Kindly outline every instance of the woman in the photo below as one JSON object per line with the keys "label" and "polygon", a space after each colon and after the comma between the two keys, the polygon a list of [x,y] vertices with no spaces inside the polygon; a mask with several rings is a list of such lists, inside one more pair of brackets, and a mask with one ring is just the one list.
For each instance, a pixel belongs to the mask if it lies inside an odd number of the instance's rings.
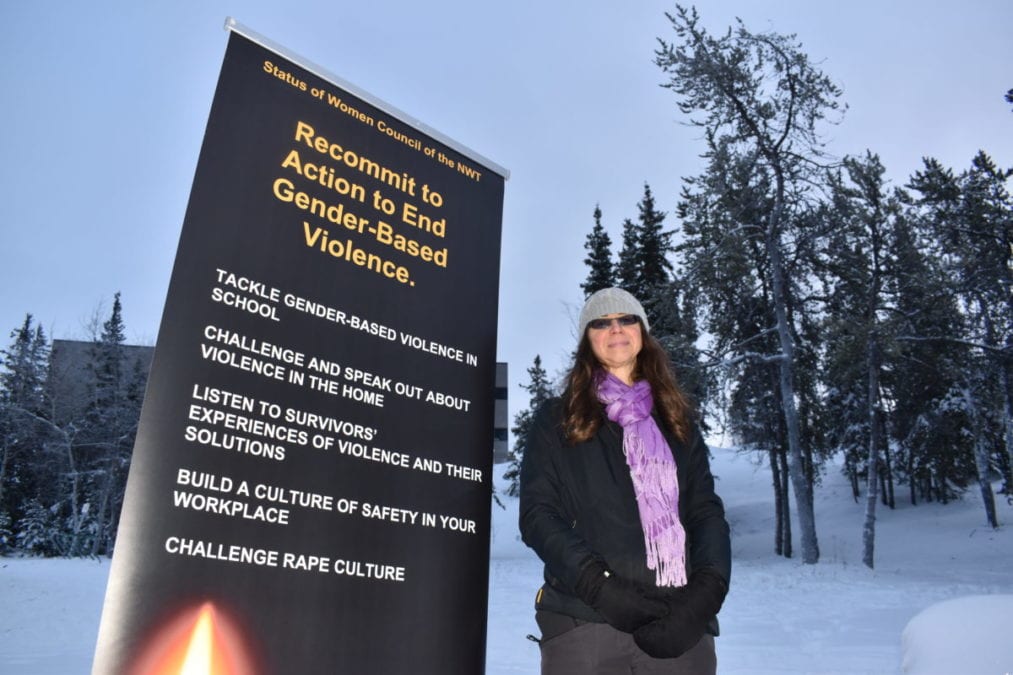
{"label": "woman", "polygon": [[580,341],[562,398],[549,400],[538,412],[527,441],[520,477],[520,527],[523,539],[545,563],[545,582],[536,596],[536,619],[541,630],[542,675],[715,673],[716,665],[713,636],[718,634],[716,616],[727,591],[730,574],[730,540],[722,503],[715,493],[705,445],[693,419],[692,408],[676,383],[666,353],[651,335],[644,307],[631,294],[615,287],[593,293],[580,313]]}

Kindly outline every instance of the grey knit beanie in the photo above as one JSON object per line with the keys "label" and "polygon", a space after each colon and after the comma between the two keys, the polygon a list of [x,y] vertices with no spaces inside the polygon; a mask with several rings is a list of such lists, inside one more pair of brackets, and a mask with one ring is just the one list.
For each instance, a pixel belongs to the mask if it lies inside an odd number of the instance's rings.
{"label": "grey knit beanie", "polygon": [[650,329],[646,314],[640,302],[631,293],[619,288],[604,288],[591,295],[587,300],[579,315],[579,322],[580,326],[579,335],[583,337],[588,323],[592,320],[608,314],[620,313],[637,315],[641,320],[645,329]]}

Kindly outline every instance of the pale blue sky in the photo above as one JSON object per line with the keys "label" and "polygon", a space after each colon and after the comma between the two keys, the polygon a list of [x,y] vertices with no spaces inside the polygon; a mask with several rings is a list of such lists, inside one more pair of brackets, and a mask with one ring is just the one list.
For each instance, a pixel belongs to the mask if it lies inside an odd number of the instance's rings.
{"label": "pale blue sky", "polygon": [[[682,176],[697,172],[702,144],[684,122],[652,61],[656,37],[674,38],[663,12],[675,4],[656,0],[480,3],[472,1],[276,2],[16,2],[0,1],[0,233],[0,329],[4,338],[31,311],[53,337],[83,337],[92,310],[121,290],[130,341],[153,343],[205,125],[227,38],[222,26],[227,15],[512,171],[505,192],[498,359],[511,363],[511,416],[526,403],[516,385],[537,352],[554,373],[572,348],[572,313],[581,298],[583,244],[597,202],[615,241],[623,218],[634,216],[646,180],[662,210],[674,210]],[[878,152],[895,182],[902,184],[928,154],[961,171],[980,147],[1004,166],[1013,165],[1013,114],[1001,98],[1013,84],[1013,59],[1009,47],[1013,3],[1003,0],[820,3],[809,1],[737,0],[699,5],[705,26],[720,32],[739,15],[750,29],[797,33],[806,50],[842,86],[849,109],[841,125],[828,131],[836,154]]]}

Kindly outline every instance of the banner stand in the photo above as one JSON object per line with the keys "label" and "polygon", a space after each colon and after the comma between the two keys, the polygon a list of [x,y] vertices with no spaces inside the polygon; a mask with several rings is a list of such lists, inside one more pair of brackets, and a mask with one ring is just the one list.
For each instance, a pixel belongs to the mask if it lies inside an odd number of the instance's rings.
{"label": "banner stand", "polygon": [[401,112],[228,19],[229,38],[185,215],[150,373],[130,469],[93,666],[93,674],[188,673],[261,675],[295,673],[479,673],[484,671],[487,607],[500,235],[506,170]]}

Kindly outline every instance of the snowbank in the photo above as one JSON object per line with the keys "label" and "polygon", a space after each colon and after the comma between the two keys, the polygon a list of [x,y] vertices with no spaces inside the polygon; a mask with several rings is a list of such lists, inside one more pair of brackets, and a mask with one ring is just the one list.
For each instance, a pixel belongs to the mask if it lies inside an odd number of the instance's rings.
{"label": "snowbank", "polygon": [[966,675],[987,675],[1013,672],[1013,641],[1010,637],[1013,620],[1013,595],[998,594],[960,597],[935,604],[922,611],[909,622],[902,633],[902,671],[910,675],[951,675],[955,673]]}

